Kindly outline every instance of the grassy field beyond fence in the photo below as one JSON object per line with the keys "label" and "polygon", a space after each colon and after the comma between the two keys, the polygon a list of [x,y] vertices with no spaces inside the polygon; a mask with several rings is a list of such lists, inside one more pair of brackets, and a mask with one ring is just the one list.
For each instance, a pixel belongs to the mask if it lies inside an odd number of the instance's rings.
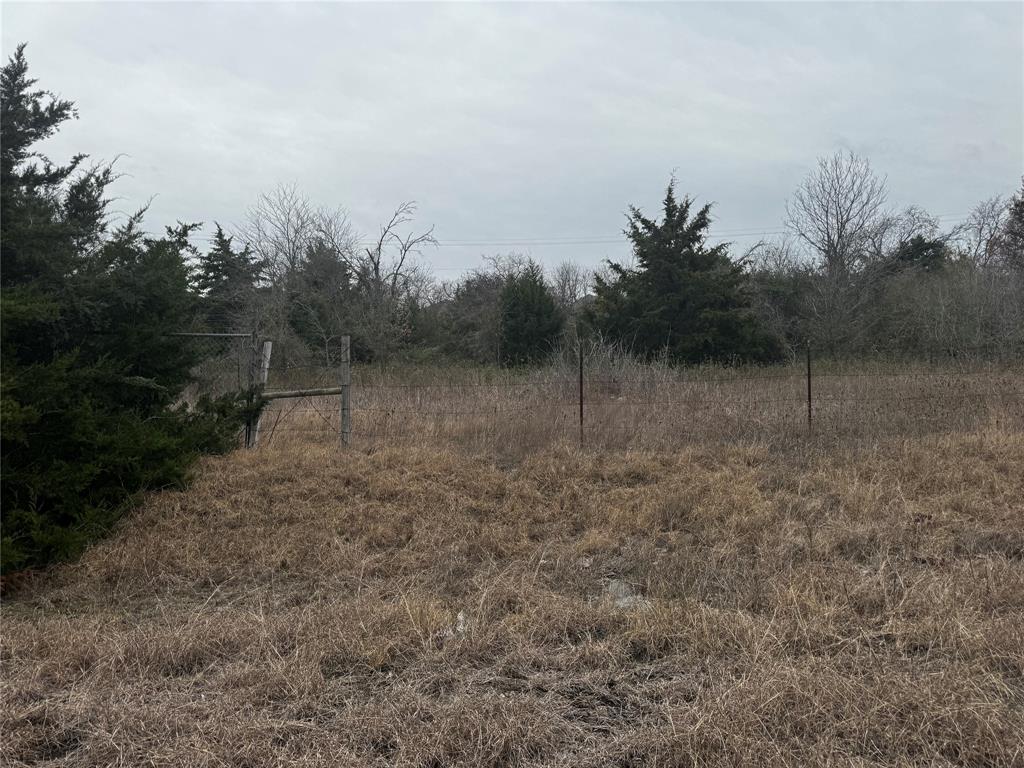
{"label": "grassy field beyond fence", "polygon": [[[575,361],[527,371],[461,367],[392,367],[354,366],[352,395],[353,441],[356,445],[409,444],[455,445],[474,450],[524,453],[551,445],[574,445],[595,449],[665,449],[693,443],[753,440],[782,444],[795,441],[867,440],[969,430],[988,425],[1024,428],[1024,364],[967,360],[938,363],[878,361],[855,364],[815,363],[812,370],[809,420],[806,363],[765,368],[681,367],[638,363],[607,357],[587,361],[583,373],[583,420],[580,426],[580,384]],[[265,444],[283,446],[337,440],[339,428],[338,400],[329,397],[275,402],[264,415]],[[330,383],[333,370],[301,368],[272,371],[269,387],[279,388]]]}

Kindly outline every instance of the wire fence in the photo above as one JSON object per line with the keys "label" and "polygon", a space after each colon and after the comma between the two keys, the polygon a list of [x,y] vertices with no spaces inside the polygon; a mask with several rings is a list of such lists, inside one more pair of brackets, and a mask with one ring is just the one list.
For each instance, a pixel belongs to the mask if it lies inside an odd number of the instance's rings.
{"label": "wire fence", "polygon": [[[343,397],[340,392],[334,395],[300,394],[296,396],[271,400],[261,418],[262,443],[268,445],[289,436],[304,435],[312,439],[343,441],[345,422],[343,414]],[[340,362],[326,365],[316,362],[270,361],[267,371],[265,392],[312,392],[339,387],[344,378],[349,354],[346,341],[344,350],[331,357]]]}
{"label": "wire fence", "polygon": [[201,396],[217,397],[228,394],[248,391],[255,386],[256,366],[258,355],[258,339],[256,334],[240,332],[182,332],[170,334],[181,342],[193,363],[190,371],[191,383],[179,397],[183,401],[193,405]]}
{"label": "wire fence", "polygon": [[233,392],[269,398],[259,420],[239,435],[245,444],[293,448],[306,444],[348,444],[368,448],[390,444],[455,445],[482,451],[527,451],[559,443],[591,448],[662,449],[689,443],[743,440],[869,439],[977,429],[989,425],[1024,430],[1024,363],[1020,360],[950,360],[939,362],[879,360],[857,366],[807,360],[780,367],[749,369],[672,367],[658,364],[621,363],[598,355],[563,360],[545,368],[526,371],[476,367],[349,365],[347,344],[322,356],[329,364],[292,355],[274,358],[270,342],[250,333],[179,333],[194,358],[193,383],[181,396],[184,402]]}
{"label": "wire fence", "polygon": [[[476,450],[530,450],[553,444],[570,444],[590,448],[671,448],[685,443],[736,440],[872,439],[974,429],[993,424],[1014,429],[1024,428],[1024,368],[1006,363],[873,371],[808,372],[803,366],[747,371],[671,369],[639,366],[613,374],[585,363],[581,372],[559,367],[529,372],[354,367],[351,391],[352,443],[366,448],[386,444],[458,445]],[[263,417],[270,427],[267,443],[286,447],[298,444],[337,442],[340,428],[338,397],[311,397],[299,402],[269,404]],[[305,370],[310,386],[324,386],[337,374],[333,369]],[[287,381],[294,386],[303,372],[291,370]]]}

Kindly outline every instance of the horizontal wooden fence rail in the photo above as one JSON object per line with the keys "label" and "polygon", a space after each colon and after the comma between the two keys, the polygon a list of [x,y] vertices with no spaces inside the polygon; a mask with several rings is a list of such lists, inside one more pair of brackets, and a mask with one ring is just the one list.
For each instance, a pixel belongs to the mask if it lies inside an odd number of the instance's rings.
{"label": "horizontal wooden fence rail", "polygon": [[265,400],[308,397],[320,396],[337,395],[343,394],[348,387],[342,386],[332,387],[312,389],[272,391],[262,393],[261,397]]}
{"label": "horizontal wooden fence rail", "polygon": [[174,337],[210,338],[253,338],[253,333],[224,333],[202,332],[177,332],[165,334]]}

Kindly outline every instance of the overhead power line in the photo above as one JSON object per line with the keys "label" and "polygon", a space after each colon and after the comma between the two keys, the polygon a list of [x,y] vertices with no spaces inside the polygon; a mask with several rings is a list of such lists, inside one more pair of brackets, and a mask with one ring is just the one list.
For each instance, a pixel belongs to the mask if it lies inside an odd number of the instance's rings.
{"label": "overhead power line", "polygon": [[[594,245],[626,243],[628,239],[625,233],[612,234],[564,236],[525,236],[462,238],[438,238],[437,247],[468,247],[565,246]],[[717,240],[724,239],[773,236],[788,234],[788,229],[765,229],[740,228],[725,230],[712,230],[709,234],[709,239]],[[943,220],[963,218],[970,214],[960,213],[938,215],[931,217],[948,225],[962,222],[948,222]],[[190,239],[206,242],[212,242],[214,237],[206,235],[195,235]],[[361,247],[375,245],[377,240],[359,240],[354,243]],[[162,236],[162,233],[146,232],[142,233],[151,236]]]}

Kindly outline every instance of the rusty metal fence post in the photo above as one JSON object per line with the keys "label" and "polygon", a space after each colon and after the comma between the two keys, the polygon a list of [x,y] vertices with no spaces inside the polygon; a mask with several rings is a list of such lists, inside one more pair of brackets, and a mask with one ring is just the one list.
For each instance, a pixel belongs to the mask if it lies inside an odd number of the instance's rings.
{"label": "rusty metal fence post", "polygon": [[584,388],[583,373],[584,357],[582,345],[580,342],[578,345],[578,396],[579,400],[578,404],[579,408],[579,446],[583,449],[584,439]]}
{"label": "rusty metal fence post", "polygon": [[246,449],[252,448],[254,444],[255,428],[255,419],[254,409],[256,381],[258,376],[259,354],[258,334],[254,330],[249,339],[249,360],[246,387],[246,402],[247,410],[245,428],[244,444]]}
{"label": "rusty metal fence post", "polygon": [[812,380],[811,357],[811,347],[809,338],[806,343],[806,382],[807,404],[807,422],[808,434],[812,433]]}

